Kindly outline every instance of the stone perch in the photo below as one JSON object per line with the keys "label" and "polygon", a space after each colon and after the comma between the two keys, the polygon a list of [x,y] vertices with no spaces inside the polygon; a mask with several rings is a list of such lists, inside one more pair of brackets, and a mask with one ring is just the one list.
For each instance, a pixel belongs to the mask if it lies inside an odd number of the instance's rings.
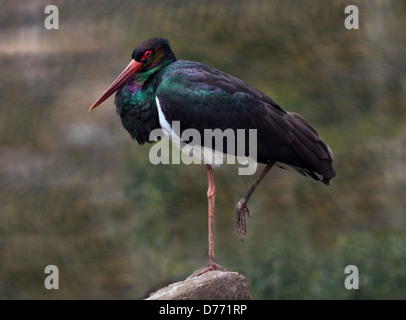
{"label": "stone perch", "polygon": [[150,294],[150,296],[145,300],[250,300],[251,297],[246,278],[242,275],[236,272],[210,271],[202,275],[194,278],[189,278],[183,281],[177,282]]}

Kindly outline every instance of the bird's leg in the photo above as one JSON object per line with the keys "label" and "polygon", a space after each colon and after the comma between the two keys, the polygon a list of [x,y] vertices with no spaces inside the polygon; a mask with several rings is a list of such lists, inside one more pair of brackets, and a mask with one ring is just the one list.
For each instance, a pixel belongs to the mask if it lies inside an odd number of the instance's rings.
{"label": "bird's leg", "polygon": [[275,163],[276,162],[269,162],[255,181],[248,190],[242,199],[237,203],[236,210],[235,221],[237,229],[238,235],[242,241],[247,232],[245,215],[247,214],[249,218],[253,216],[247,206],[247,203],[250,198],[259,184]]}
{"label": "bird's leg", "polygon": [[207,174],[208,178],[208,188],[207,192],[208,204],[208,233],[209,255],[209,265],[216,262],[215,261],[214,238],[214,215],[215,205],[216,187],[214,181],[213,173],[210,165],[206,165]]}
{"label": "bird's leg", "polygon": [[208,265],[205,267],[194,272],[189,278],[196,277],[209,271],[218,270],[226,271],[226,270],[215,262],[214,237],[214,215],[215,205],[216,187],[214,181],[213,173],[211,165],[206,165],[207,174],[208,178],[208,188],[207,192],[208,204],[208,238],[209,250]]}

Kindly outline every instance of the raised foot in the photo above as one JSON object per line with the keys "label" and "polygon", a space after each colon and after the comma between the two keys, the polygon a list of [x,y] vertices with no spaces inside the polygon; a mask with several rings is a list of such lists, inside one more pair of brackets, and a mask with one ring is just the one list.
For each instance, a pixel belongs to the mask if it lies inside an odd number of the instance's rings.
{"label": "raised foot", "polygon": [[247,201],[243,201],[245,200],[243,199],[238,202],[238,203],[236,207],[235,221],[238,234],[242,241],[244,237],[247,233],[246,220],[245,214],[246,216],[247,213],[248,217],[252,217],[252,215],[248,207],[247,206]]}
{"label": "raised foot", "polygon": [[187,278],[188,279],[192,278],[197,277],[209,271],[214,271],[218,270],[222,271],[226,271],[227,270],[216,263],[214,261],[213,263],[209,263],[206,267],[196,270],[192,275]]}

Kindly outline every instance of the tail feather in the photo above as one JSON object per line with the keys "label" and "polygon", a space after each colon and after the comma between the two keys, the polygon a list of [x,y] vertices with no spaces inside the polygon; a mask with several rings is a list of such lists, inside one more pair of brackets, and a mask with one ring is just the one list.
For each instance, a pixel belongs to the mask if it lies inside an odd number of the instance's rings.
{"label": "tail feather", "polygon": [[298,114],[289,112],[292,120],[291,122],[295,129],[294,133],[295,137],[295,145],[294,150],[298,158],[302,160],[303,166],[293,166],[295,170],[303,175],[312,177],[316,181],[320,181],[327,185],[329,184],[329,180],[335,176],[335,172],[332,165],[333,159],[333,154],[330,148],[319,136],[316,130]]}
{"label": "tail feather", "polygon": [[329,185],[329,180],[332,178],[327,178],[311,170],[304,168],[283,163],[277,162],[276,165],[277,166],[282,169],[287,170],[296,174],[303,177],[309,177],[313,179],[315,181],[320,181],[326,185]]}

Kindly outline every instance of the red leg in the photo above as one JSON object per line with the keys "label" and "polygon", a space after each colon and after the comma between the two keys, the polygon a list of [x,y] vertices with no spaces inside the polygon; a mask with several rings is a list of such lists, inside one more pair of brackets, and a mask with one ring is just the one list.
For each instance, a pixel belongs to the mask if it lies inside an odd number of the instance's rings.
{"label": "red leg", "polygon": [[209,266],[211,263],[215,263],[214,239],[214,215],[215,205],[216,187],[214,181],[213,173],[211,166],[207,165],[206,167],[207,171],[208,181],[208,188],[207,192],[208,204],[208,233],[209,255]]}
{"label": "red leg", "polygon": [[247,232],[245,214],[249,217],[253,217],[251,213],[247,206],[248,201],[259,184],[263,179],[275,163],[276,162],[269,162],[258,177],[248,190],[244,196],[238,203],[236,207],[236,215],[235,219],[238,235],[242,241]]}
{"label": "red leg", "polygon": [[209,250],[208,265],[205,267],[194,272],[189,278],[196,277],[209,271],[216,270],[220,270],[224,271],[226,270],[215,262],[214,237],[214,215],[215,205],[216,187],[214,181],[213,173],[212,169],[210,165],[206,165],[207,174],[208,178],[208,188],[207,192],[208,204],[208,236]]}

